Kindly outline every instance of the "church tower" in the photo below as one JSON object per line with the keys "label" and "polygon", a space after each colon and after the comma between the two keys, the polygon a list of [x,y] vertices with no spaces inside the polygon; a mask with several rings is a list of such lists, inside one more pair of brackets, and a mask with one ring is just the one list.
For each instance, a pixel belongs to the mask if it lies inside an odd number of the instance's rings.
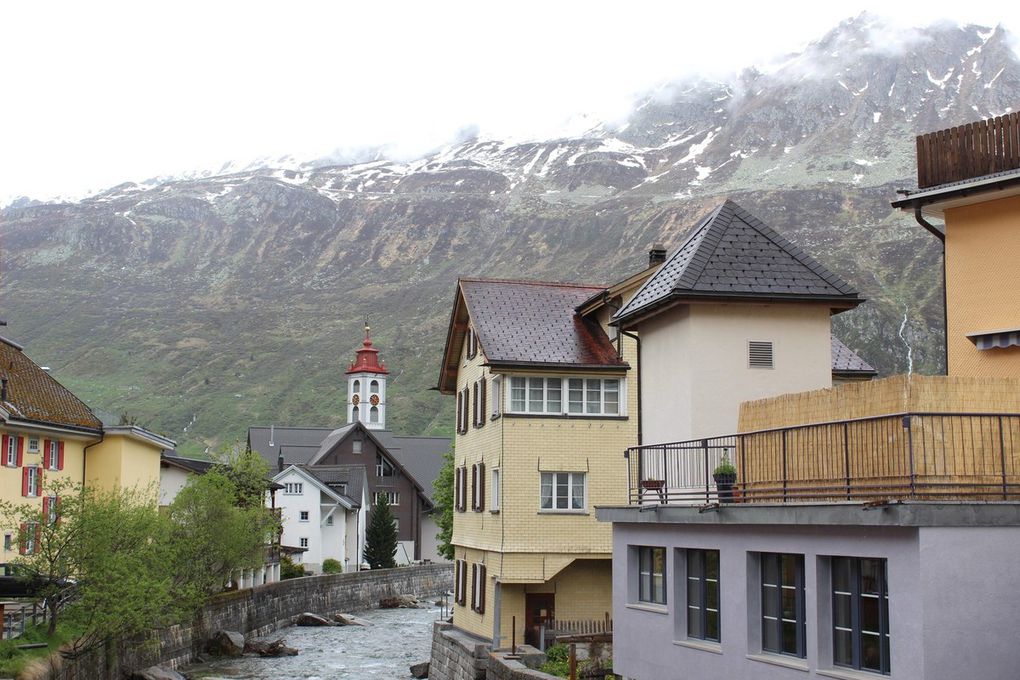
{"label": "church tower", "polygon": [[368,429],[379,430],[385,429],[386,401],[386,383],[388,371],[378,358],[379,351],[374,348],[370,336],[370,328],[366,322],[364,329],[365,334],[362,347],[356,351],[356,357],[346,372],[348,379],[348,423],[362,422]]}

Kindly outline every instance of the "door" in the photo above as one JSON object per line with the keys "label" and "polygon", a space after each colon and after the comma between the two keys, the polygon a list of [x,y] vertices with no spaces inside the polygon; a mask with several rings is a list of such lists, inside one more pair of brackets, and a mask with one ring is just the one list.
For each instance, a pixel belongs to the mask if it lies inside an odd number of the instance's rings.
{"label": "door", "polygon": [[540,649],[545,649],[540,640],[541,628],[545,624],[546,630],[550,629],[555,618],[554,607],[554,593],[530,593],[525,595],[526,618],[525,643]]}

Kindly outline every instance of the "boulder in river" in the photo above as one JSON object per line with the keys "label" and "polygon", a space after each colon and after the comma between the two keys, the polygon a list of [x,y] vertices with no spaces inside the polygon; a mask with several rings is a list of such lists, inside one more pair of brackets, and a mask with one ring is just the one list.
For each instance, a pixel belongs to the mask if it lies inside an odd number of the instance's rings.
{"label": "boulder in river", "polygon": [[402,608],[424,608],[424,605],[420,603],[417,599],[409,595],[397,595],[390,597],[382,598],[379,603],[379,607],[383,609]]}
{"label": "boulder in river", "polygon": [[351,625],[367,627],[372,625],[371,622],[361,619],[350,614],[342,613],[337,613],[333,615],[333,620],[340,625]]}
{"label": "boulder in river", "polygon": [[206,651],[210,654],[216,656],[237,657],[242,656],[245,644],[245,637],[240,633],[235,631],[219,630],[209,639],[206,645]]}
{"label": "boulder in river", "polygon": [[296,617],[294,625],[299,626],[330,626],[334,625],[331,621],[319,615],[309,612],[304,612]]}
{"label": "boulder in river", "polygon": [[257,654],[258,656],[265,657],[296,656],[299,653],[297,649],[286,646],[284,639],[281,638],[274,641],[250,641],[246,643],[244,649],[245,653]]}
{"label": "boulder in river", "polygon": [[428,679],[430,662],[426,661],[421,663],[410,666],[410,672],[413,677],[420,680],[426,678]]}

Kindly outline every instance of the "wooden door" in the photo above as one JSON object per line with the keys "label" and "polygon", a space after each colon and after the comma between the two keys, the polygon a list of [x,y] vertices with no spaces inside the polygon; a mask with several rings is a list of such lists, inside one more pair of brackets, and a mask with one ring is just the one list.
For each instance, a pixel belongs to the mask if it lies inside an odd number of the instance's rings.
{"label": "wooden door", "polygon": [[542,625],[546,625],[546,629],[550,629],[556,616],[554,610],[555,598],[554,593],[528,593],[526,597],[526,618],[525,643],[541,649],[539,637]]}

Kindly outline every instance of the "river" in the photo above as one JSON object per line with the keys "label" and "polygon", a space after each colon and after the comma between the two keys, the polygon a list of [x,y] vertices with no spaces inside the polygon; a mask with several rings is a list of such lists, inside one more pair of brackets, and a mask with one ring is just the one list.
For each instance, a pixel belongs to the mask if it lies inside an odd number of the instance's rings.
{"label": "river", "polygon": [[192,679],[294,680],[406,680],[410,678],[409,666],[429,659],[433,624],[440,616],[439,608],[431,606],[427,609],[404,609],[376,610],[355,613],[358,617],[373,623],[368,627],[353,626],[331,627],[288,627],[261,638],[271,641],[283,636],[288,645],[301,651],[297,656],[265,659],[254,657],[224,660],[190,666],[185,670]]}

